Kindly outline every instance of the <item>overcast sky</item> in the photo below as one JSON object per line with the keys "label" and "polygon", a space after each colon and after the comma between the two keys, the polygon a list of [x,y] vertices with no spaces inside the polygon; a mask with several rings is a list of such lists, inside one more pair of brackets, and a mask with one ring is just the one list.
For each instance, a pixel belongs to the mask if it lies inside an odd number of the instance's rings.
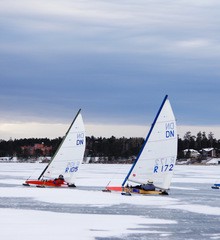
{"label": "overcast sky", "polygon": [[199,131],[213,132],[215,138],[220,138],[220,17],[220,0],[170,0],[166,1],[162,0],[73,0],[18,0],[0,0],[0,116],[0,139],[31,137],[54,137],[63,136],[77,111],[81,108],[87,130],[87,135],[104,136],[145,136],[165,95],[168,94],[179,126],[179,132],[183,134],[188,130],[195,134]]}

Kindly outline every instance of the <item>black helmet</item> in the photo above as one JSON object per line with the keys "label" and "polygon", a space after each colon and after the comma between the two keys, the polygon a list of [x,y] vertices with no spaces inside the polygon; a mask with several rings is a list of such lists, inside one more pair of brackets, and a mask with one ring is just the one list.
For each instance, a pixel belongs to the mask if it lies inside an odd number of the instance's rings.
{"label": "black helmet", "polygon": [[59,175],[59,178],[63,179],[65,177],[63,175]]}

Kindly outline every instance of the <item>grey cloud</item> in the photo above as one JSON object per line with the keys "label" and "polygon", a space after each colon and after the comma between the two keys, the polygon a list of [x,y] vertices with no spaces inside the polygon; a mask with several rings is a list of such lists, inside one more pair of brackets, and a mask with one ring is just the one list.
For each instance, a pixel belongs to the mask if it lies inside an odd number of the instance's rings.
{"label": "grey cloud", "polygon": [[218,23],[220,19],[218,12],[220,6],[218,1],[195,3],[188,1],[132,1],[62,1],[40,1],[33,6],[34,1],[19,1],[19,4],[11,0],[0,3],[1,20],[0,27],[2,35],[0,42],[0,84],[1,106],[0,113],[9,120],[14,117],[22,120],[36,118],[48,120],[56,117],[66,119],[72,116],[73,109],[84,108],[88,121],[132,123],[146,124],[146,121],[151,121],[165,94],[169,94],[177,116],[183,123],[216,124],[220,116],[213,103],[219,103],[219,42]]}

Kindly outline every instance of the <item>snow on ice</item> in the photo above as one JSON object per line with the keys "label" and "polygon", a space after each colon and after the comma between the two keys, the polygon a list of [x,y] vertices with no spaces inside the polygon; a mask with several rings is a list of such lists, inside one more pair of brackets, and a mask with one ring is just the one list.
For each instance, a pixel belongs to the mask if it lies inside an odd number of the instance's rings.
{"label": "snow on ice", "polygon": [[219,198],[220,190],[210,189],[219,177],[220,171],[220,166],[176,166],[175,173],[168,196],[145,196],[139,195],[123,196],[119,193],[107,193],[100,191],[110,182],[111,186],[121,184],[131,165],[82,164],[76,183],[77,189],[69,189],[25,187],[21,184],[32,175],[36,176],[44,169],[45,165],[37,163],[0,163],[0,222],[1,228],[0,235],[1,239],[13,240],[28,239],[34,240],[41,239],[57,240],[63,239],[67,240],[72,239],[83,240],[98,239],[134,239],[220,239],[219,221],[220,217],[220,207]]}

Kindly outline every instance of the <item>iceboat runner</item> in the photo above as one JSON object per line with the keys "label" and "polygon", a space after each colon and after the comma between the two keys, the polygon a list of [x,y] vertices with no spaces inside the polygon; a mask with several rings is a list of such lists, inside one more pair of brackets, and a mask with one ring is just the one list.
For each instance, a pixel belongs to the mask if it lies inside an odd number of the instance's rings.
{"label": "iceboat runner", "polygon": [[[170,187],[171,181],[173,175],[173,171],[175,166],[177,154],[177,138],[176,121],[170,103],[168,99],[168,95],[166,95],[161,105],[139,154],[133,164],[130,170],[124,180],[121,186],[107,186],[104,191],[121,191],[123,195],[131,195],[131,193],[146,194],[168,194],[167,191]],[[154,183],[154,187],[151,186],[149,189],[147,185]]]}
{"label": "iceboat runner", "polygon": [[[76,176],[78,172],[80,166],[83,160],[86,142],[85,137],[85,129],[81,113],[81,108],[76,115],[60,145],[49,163],[40,175],[37,180],[27,180],[22,184],[25,186],[50,187],[75,187]],[[57,179],[58,175],[60,177]]]}

